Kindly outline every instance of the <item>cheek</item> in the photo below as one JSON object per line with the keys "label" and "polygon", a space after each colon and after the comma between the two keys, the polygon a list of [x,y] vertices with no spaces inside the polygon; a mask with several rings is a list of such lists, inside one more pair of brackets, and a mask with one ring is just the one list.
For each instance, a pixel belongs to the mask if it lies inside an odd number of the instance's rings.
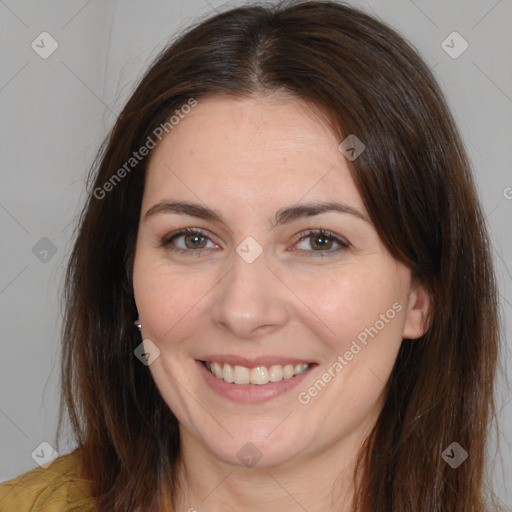
{"label": "cheek", "polygon": [[168,263],[153,261],[142,254],[135,259],[134,270],[134,294],[139,316],[143,324],[144,336],[162,341],[166,339],[175,338],[194,320],[194,314],[197,310],[202,298],[214,284],[213,280],[208,279],[207,273],[191,274],[187,269],[171,269]]}
{"label": "cheek", "polygon": [[346,269],[318,273],[314,275],[296,277],[294,289],[297,296],[306,307],[302,307],[302,322],[306,324],[338,354],[344,353],[354,340],[366,341],[378,335],[380,339],[401,340],[400,329],[401,322],[400,305],[393,308],[393,304],[400,303],[401,293],[397,275],[390,269],[381,269],[377,266],[356,268],[347,266]]}
{"label": "cheek", "polygon": [[372,268],[346,268],[328,276],[317,275],[314,281],[303,277],[297,281],[297,294],[309,308],[302,308],[304,315],[300,321],[309,328],[316,338],[322,341],[325,351],[323,374],[318,375],[303,386],[298,397],[300,404],[308,404],[334,429],[340,429],[345,433],[356,427],[377,405],[395,362],[402,340],[405,307],[402,303],[401,276],[390,267],[377,266]]}

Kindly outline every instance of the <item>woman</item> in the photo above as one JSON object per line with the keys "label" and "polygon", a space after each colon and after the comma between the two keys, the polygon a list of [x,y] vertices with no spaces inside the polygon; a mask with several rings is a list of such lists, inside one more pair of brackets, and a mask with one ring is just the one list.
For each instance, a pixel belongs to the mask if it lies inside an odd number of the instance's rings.
{"label": "woman", "polygon": [[490,511],[484,461],[487,430],[494,413],[493,390],[499,339],[496,288],[484,220],[462,143],[439,88],[417,53],[395,31],[356,9],[330,2],[309,2],[238,8],[212,17],[185,33],[156,59],[121,113],[100,154],[67,273],[66,318],[63,333],[63,415],[68,410],[79,448],[42,469],[29,472],[1,485],[0,510],[193,511],[302,509],[312,511]]}

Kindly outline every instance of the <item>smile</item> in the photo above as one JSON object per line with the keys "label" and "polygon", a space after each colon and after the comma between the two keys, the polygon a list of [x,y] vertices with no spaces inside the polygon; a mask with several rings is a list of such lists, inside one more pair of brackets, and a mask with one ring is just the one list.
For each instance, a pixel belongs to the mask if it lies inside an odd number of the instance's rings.
{"label": "smile", "polygon": [[264,385],[270,382],[278,382],[299,375],[307,370],[311,364],[299,364],[295,365],[291,364],[276,364],[268,367],[261,365],[251,368],[243,366],[224,363],[204,361],[204,366],[216,377],[223,380],[228,383]]}
{"label": "smile", "polygon": [[[236,402],[259,403],[274,399],[289,392],[296,387],[320,366],[315,362],[307,363],[303,361],[286,362],[286,360],[276,361],[274,357],[268,358],[267,365],[263,365],[264,360],[256,361],[246,361],[247,366],[242,366],[234,362],[242,362],[243,358],[233,358],[229,361],[221,363],[215,360],[209,361],[202,359],[195,362],[207,385],[215,394]],[[229,358],[223,357],[224,360]]]}

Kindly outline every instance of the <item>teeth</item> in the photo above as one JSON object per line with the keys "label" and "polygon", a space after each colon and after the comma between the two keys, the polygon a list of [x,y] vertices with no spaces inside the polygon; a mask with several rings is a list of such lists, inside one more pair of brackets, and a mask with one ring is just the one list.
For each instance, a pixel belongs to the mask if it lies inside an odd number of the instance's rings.
{"label": "teeth", "polygon": [[283,379],[283,370],[281,365],[272,365],[269,369],[269,379],[271,382],[275,382],[279,381]]}
{"label": "teeth", "polygon": [[251,375],[250,382],[254,384],[262,385],[267,383],[270,381],[269,376],[269,371],[266,367],[262,366],[258,366],[251,370]]}
{"label": "teeth", "polygon": [[278,382],[284,379],[289,379],[304,372],[309,368],[310,364],[302,364],[294,365],[290,364],[284,365],[273,365],[268,368],[264,366],[259,366],[251,368],[235,365],[224,364],[216,362],[207,362],[205,364],[212,374],[218,378],[224,380],[229,383],[242,384],[250,384],[263,385],[272,382]]}
{"label": "teeth", "polygon": [[226,382],[231,383],[235,382],[234,381],[234,375],[233,368],[231,365],[225,364],[223,370],[223,375],[219,378],[223,378]]}
{"label": "teeth", "polygon": [[216,362],[214,362],[213,365],[213,372],[211,373],[215,374],[215,376],[219,378],[223,378],[223,370],[220,364]]}
{"label": "teeth", "polygon": [[285,366],[284,365],[283,374],[284,379],[288,379],[294,376],[294,366],[290,364]]}
{"label": "teeth", "polygon": [[[234,383],[237,384],[249,384],[250,380],[250,370],[247,368],[240,366],[236,366],[235,364],[233,373],[234,375]],[[223,379],[223,375],[220,376],[216,375],[218,377]]]}

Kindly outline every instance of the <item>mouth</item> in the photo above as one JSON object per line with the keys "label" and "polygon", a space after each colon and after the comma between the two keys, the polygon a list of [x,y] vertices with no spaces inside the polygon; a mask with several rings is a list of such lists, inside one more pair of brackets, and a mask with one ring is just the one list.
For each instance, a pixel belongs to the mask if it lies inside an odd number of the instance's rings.
{"label": "mouth", "polygon": [[[228,363],[224,358],[213,358],[209,360],[196,360],[196,364],[206,383],[210,389],[220,396],[237,402],[254,403],[264,402],[285,394],[297,386],[319,366],[316,362],[307,363],[303,361],[277,361],[273,358],[268,360],[266,365],[260,364],[260,359],[257,364],[246,361],[247,366],[237,365],[232,357]],[[242,362],[237,357],[236,362]]]}
{"label": "mouth", "polygon": [[201,361],[202,364],[217,378],[229,383],[241,385],[253,384],[254,385],[265,385],[271,382],[275,383],[292,378],[301,374],[308,370],[314,363],[286,364],[276,364],[268,366],[260,365],[249,367],[213,361]]}

